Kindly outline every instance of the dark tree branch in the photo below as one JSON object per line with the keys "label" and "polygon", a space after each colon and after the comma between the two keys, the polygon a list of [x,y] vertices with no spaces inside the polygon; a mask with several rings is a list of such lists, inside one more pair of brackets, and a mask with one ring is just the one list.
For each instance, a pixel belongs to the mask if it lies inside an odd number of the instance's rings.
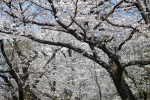
{"label": "dark tree branch", "polygon": [[[56,26],[54,24],[46,23],[42,23],[34,21],[27,20],[26,21],[24,17],[22,21],[24,22],[22,23],[30,23],[35,24],[41,26],[54,26],[52,27]],[[10,13],[7,11],[3,11],[8,14],[12,17],[14,18],[18,18],[19,17],[13,14],[14,13]]]}
{"label": "dark tree branch", "polygon": [[94,42],[90,42],[86,41],[88,44],[96,47],[100,49],[105,53],[106,53],[109,58],[111,58],[120,69],[123,70],[123,68],[120,62],[119,63],[119,59],[120,57],[108,49],[105,44],[102,43],[98,41],[94,40]]}
{"label": "dark tree branch", "polygon": [[144,5],[145,3],[146,9],[147,17],[150,24],[150,1],[148,0],[144,0]]}
{"label": "dark tree branch", "polygon": [[137,82],[132,75],[128,73],[126,69],[124,69],[124,71],[127,77],[129,77],[133,82],[136,87],[137,87],[138,83],[137,85]]}
{"label": "dark tree branch", "polygon": [[25,21],[26,23],[30,23],[35,24],[41,26],[56,26],[54,24],[46,23],[42,23],[34,21]]}
{"label": "dark tree branch", "polygon": [[119,5],[123,3],[123,0],[122,0],[118,3],[117,3],[109,13],[105,15],[107,18],[112,14],[114,14],[112,13],[116,10],[115,9],[119,7]]}
{"label": "dark tree branch", "polygon": [[6,71],[0,70],[0,73],[11,73],[11,71]]}
{"label": "dark tree branch", "polygon": [[58,21],[58,17],[57,14],[56,16],[57,12],[56,8],[55,8],[53,3],[52,0],[48,0],[48,1],[51,5],[52,10],[55,18],[57,22],[60,26],[66,30],[77,39],[81,41],[84,41],[84,38],[80,37],[76,32],[75,34],[75,30],[69,28],[63,23],[59,20]]}
{"label": "dark tree branch", "polygon": [[[54,50],[53,54],[48,60],[45,64],[43,68],[44,70],[46,66],[47,66],[50,61],[51,63],[51,60],[55,58],[57,51],[61,49],[61,48]],[[46,71],[42,73],[39,77],[40,79],[46,72]]]}
{"label": "dark tree branch", "polygon": [[102,5],[104,4],[105,0],[104,1],[100,1],[97,6],[91,8],[90,13],[90,14],[95,13],[93,9],[97,8]]}
{"label": "dark tree branch", "polygon": [[[75,18],[77,13],[77,6],[78,0],[76,2],[76,3],[72,0],[74,3],[76,7],[75,8],[75,12],[73,18]],[[66,27],[70,27],[73,23],[73,20],[72,22]]]}
{"label": "dark tree branch", "polygon": [[108,19],[104,18],[104,16],[102,16],[102,20],[103,20],[107,22],[113,26],[121,27],[126,28],[136,29],[134,27],[127,25],[121,25],[110,22]]}
{"label": "dark tree branch", "polygon": [[24,11],[21,12],[21,14],[23,14],[27,11],[29,7],[32,7],[30,6],[34,3],[31,3],[31,4],[27,6],[24,10]]}
{"label": "dark tree branch", "polygon": [[55,42],[49,41],[38,39],[30,35],[26,36],[23,37],[26,37],[32,40],[43,44],[47,44],[52,45],[64,47],[74,50],[74,51],[79,53],[82,54],[83,54],[83,56],[88,58],[94,61],[103,67],[107,69],[110,67],[104,62],[97,58],[97,59],[88,53],[84,50],[80,48],[75,47],[69,44],[59,42]]}
{"label": "dark tree branch", "polygon": [[3,0],[3,2],[7,5],[9,9],[12,7],[12,2],[11,1],[7,2]]}
{"label": "dark tree branch", "polygon": [[144,4],[146,8],[146,12],[150,12],[149,10],[150,8],[148,8],[149,1],[145,0],[144,0]]}
{"label": "dark tree branch", "polygon": [[3,11],[12,17],[14,18],[18,18],[19,17],[15,15],[15,14],[11,12],[11,13],[7,11]]}
{"label": "dark tree branch", "polygon": [[13,86],[9,80],[8,77],[0,74],[0,77],[4,79],[3,80],[7,83],[8,87],[14,88],[13,87]]}
{"label": "dark tree branch", "polygon": [[150,22],[142,6],[139,1],[140,0],[136,0],[139,2],[135,3],[134,3],[137,8],[141,14],[146,24],[150,23]]}
{"label": "dark tree branch", "polygon": [[54,29],[46,27],[41,27],[41,29],[46,29],[56,31],[61,32],[70,33],[66,30],[61,28],[59,29]]}
{"label": "dark tree branch", "polygon": [[[22,20],[24,24],[29,23],[35,24],[41,26],[56,26],[54,24],[46,23],[42,23],[34,21],[25,20],[25,16],[23,16],[23,20]],[[7,11],[3,11],[12,17],[14,18],[18,18],[19,17],[14,14]],[[22,11],[22,5],[20,3],[20,8]],[[24,11],[21,12],[24,13]],[[25,10],[26,10],[26,9],[25,8]]]}
{"label": "dark tree branch", "polygon": [[132,31],[129,36],[128,38],[127,38],[119,45],[118,50],[121,50],[122,46],[133,37],[133,33],[134,34],[136,30],[135,29],[133,30]]}
{"label": "dark tree branch", "polygon": [[6,31],[0,30],[1,33],[10,34],[14,34],[12,32],[8,32]]}
{"label": "dark tree branch", "polygon": [[4,45],[3,40],[0,40],[1,51],[6,61],[6,62],[10,68],[11,72],[10,75],[11,73],[11,75],[15,80],[18,86],[19,90],[18,89],[19,95],[19,100],[23,100],[24,99],[23,92],[22,84],[15,71],[13,68],[13,67],[6,54],[4,50]]}
{"label": "dark tree branch", "polygon": [[32,1],[30,2],[44,9],[45,10],[52,11],[52,10],[41,5],[35,2]]}
{"label": "dark tree branch", "polygon": [[50,3],[52,10],[52,11],[54,15],[55,19],[59,17],[56,16],[57,12],[56,8],[55,8],[52,0],[48,0],[49,4]]}
{"label": "dark tree branch", "polygon": [[86,32],[84,28],[79,24],[76,22],[74,18],[72,18],[73,22],[74,22],[81,28],[84,33],[83,37],[84,35],[84,41],[86,41]]}
{"label": "dark tree branch", "polygon": [[93,55],[93,57],[97,58],[98,56],[95,49],[92,45],[89,45],[92,51]]}
{"label": "dark tree branch", "polygon": [[[25,27],[26,25],[26,21],[24,20],[26,20],[24,15],[22,13],[23,23]],[[19,2],[19,6],[21,11],[23,11],[22,5],[23,4]]]}
{"label": "dark tree branch", "polygon": [[150,61],[130,61],[130,62],[123,64],[124,69],[125,68],[129,66],[136,65],[146,65],[150,64]]}
{"label": "dark tree branch", "polygon": [[102,22],[100,22],[95,26],[94,26],[93,30],[95,30],[99,27]]}

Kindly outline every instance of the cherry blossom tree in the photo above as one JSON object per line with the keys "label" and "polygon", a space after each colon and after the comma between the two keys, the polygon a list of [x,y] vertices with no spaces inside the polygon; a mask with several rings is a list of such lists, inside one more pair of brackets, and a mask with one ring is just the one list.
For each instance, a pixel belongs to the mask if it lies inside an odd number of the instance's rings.
{"label": "cherry blossom tree", "polygon": [[[7,39],[15,39],[13,38],[29,40],[44,45],[53,45],[56,49],[61,47],[68,48],[68,53],[71,57],[71,52],[76,52],[80,54],[87,59],[95,63],[100,67],[103,67],[109,74],[122,100],[135,100],[137,99],[129,86],[129,83],[126,79],[127,77],[134,82],[138,90],[137,84],[134,74],[130,74],[132,67],[139,68],[149,69],[150,59],[149,61],[150,31],[150,0],[2,0],[0,3],[0,18],[0,36],[2,43]],[[1,47],[3,55],[6,61],[10,68],[13,68],[7,56],[4,52],[3,48]],[[13,76],[20,90],[20,91],[24,91],[21,88],[20,83],[17,79],[18,75],[14,73],[10,76]],[[100,88],[99,84],[97,80],[97,76],[95,73],[95,81],[98,87],[100,96]],[[69,90],[64,90],[64,93],[68,93]],[[23,93],[20,93],[20,98],[23,97]],[[43,54],[47,54],[48,52],[43,52]],[[38,45],[34,45],[35,48]],[[96,72],[94,71],[90,73]],[[61,60],[61,58],[58,59]]]}

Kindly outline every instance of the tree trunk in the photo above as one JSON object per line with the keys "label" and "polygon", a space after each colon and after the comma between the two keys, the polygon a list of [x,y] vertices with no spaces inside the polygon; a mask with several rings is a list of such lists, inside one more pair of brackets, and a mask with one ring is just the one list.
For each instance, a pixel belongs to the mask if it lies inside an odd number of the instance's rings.
{"label": "tree trunk", "polygon": [[118,73],[115,73],[111,74],[112,79],[120,96],[122,100],[137,100],[134,96],[129,88],[128,84],[125,82],[125,79],[123,75],[123,72],[119,71],[116,72]]}

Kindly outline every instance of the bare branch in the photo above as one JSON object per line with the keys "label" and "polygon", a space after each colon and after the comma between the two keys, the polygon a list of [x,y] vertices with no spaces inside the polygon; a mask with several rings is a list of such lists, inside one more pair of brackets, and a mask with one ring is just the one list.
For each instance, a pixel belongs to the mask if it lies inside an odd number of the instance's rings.
{"label": "bare branch", "polygon": [[56,16],[57,12],[56,8],[55,8],[52,0],[48,0],[48,1],[51,5],[52,11],[54,14],[55,19],[59,17]]}
{"label": "bare branch", "polygon": [[112,13],[113,15],[113,13],[118,6],[123,3],[123,0],[120,1],[120,2],[115,5],[111,11],[107,14],[106,15],[107,19]]}
{"label": "bare branch", "polygon": [[34,3],[32,3],[26,7],[24,11],[21,12],[21,14],[25,14],[23,13],[27,11],[29,7],[32,7],[30,6]]}
{"label": "bare branch", "polygon": [[42,23],[34,21],[25,21],[26,23],[30,23],[35,24],[41,26],[56,26],[54,24],[46,23]]}
{"label": "bare branch", "polygon": [[[25,22],[23,23],[30,23],[35,24],[41,26],[56,26],[54,24],[46,23],[42,23],[34,21],[26,20],[21,20]],[[3,11],[8,14],[12,17],[14,18],[18,18],[18,16],[14,15],[14,14],[7,11]]]}
{"label": "bare branch", "polygon": [[150,23],[149,22],[149,19],[147,17],[147,15],[146,15],[144,10],[142,6],[139,1],[139,0],[134,1],[130,1],[124,0],[124,2],[129,3],[133,3],[137,8],[141,14],[146,24]]}
{"label": "bare branch", "polygon": [[102,22],[100,22],[95,26],[94,26],[93,30],[95,30],[99,27]]}
{"label": "bare branch", "polygon": [[73,22],[74,22],[83,30],[84,34],[84,41],[86,41],[86,32],[84,28],[79,24],[76,22],[74,18],[72,18]]}
{"label": "bare branch", "polygon": [[41,27],[41,29],[46,29],[56,31],[61,32],[70,33],[66,30],[62,29],[54,29],[46,27]]}
{"label": "bare branch", "polygon": [[97,8],[102,5],[104,4],[105,0],[104,1],[100,1],[97,6],[91,8],[90,13],[90,14],[95,13],[93,9]]}
{"label": "bare branch", "polygon": [[137,87],[138,84],[137,83],[133,76],[127,72],[128,71],[124,69],[124,71],[127,77],[129,77],[133,82],[136,87]]}
{"label": "bare branch", "polygon": [[[76,3],[72,0],[74,3],[76,7],[75,6],[75,10],[73,18],[75,18],[77,13],[77,6],[78,0],[76,2]],[[73,20],[72,22],[66,27],[70,27],[73,23]]]}
{"label": "bare branch", "polygon": [[12,71],[6,71],[0,70],[0,73],[10,73]]}
{"label": "bare branch", "polygon": [[0,30],[1,33],[10,34],[14,34],[11,32]]}
{"label": "bare branch", "polygon": [[14,18],[18,18],[18,16],[17,16],[11,12],[11,13],[7,11],[3,11],[9,15]]}
{"label": "bare branch", "polygon": [[13,85],[11,83],[8,79],[9,78],[5,76],[0,74],[0,77],[4,79],[3,80],[7,83],[8,87],[12,87],[13,89]]}
{"label": "bare branch", "polygon": [[132,4],[139,3],[136,1],[132,1],[124,0],[125,3],[132,3],[130,4],[134,3]]}
{"label": "bare branch", "polygon": [[113,26],[122,27],[127,28],[136,29],[132,26],[126,25],[121,25],[110,22],[108,19],[104,18],[104,16],[102,16],[102,20],[103,20],[107,22]]}
{"label": "bare branch", "polygon": [[124,69],[125,68],[129,66],[136,65],[146,65],[150,64],[150,61],[130,61],[130,62],[123,64]]}
{"label": "bare branch", "polygon": [[41,5],[35,2],[32,1],[30,2],[46,10],[51,11],[52,11],[52,10]]}
{"label": "bare branch", "polygon": [[51,60],[55,58],[56,54],[57,51],[61,49],[61,48],[54,50],[53,54],[48,60],[44,66],[43,68],[45,68],[48,63],[52,61]]}
{"label": "bare branch", "polygon": [[133,33],[134,34],[136,30],[135,29],[133,30],[132,31],[128,37],[129,38],[127,38],[119,45],[118,50],[121,50],[122,46],[133,37]]}

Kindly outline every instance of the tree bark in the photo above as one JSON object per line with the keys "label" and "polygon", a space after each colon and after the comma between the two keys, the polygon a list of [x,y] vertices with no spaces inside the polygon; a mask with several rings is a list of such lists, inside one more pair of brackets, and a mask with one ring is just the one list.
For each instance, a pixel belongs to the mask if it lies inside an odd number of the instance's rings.
{"label": "tree bark", "polygon": [[111,73],[111,76],[117,90],[122,100],[137,100],[132,93],[128,85],[125,81],[124,75],[122,74],[124,74],[123,71],[119,70],[117,70],[116,73]]}

